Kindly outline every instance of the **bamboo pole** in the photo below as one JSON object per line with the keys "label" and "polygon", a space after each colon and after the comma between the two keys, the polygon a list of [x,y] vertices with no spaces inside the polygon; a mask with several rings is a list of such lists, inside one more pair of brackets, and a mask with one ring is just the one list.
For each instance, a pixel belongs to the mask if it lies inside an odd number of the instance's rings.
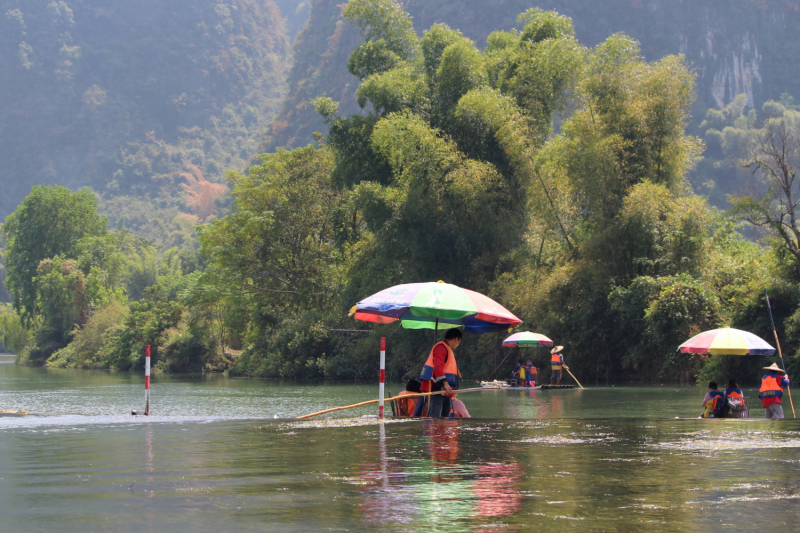
{"label": "bamboo pole", "polygon": [[576,382],[581,389],[585,389],[584,388],[577,379],[569,370],[569,369],[565,367],[565,369],[568,373]]}
{"label": "bamboo pole", "polygon": [[[378,403],[380,399],[375,399],[351,405],[332,408],[317,412],[297,417],[296,419],[300,420],[336,411],[345,410],[371,404]],[[443,394],[447,391],[444,390],[431,392],[407,394],[384,399],[386,402],[401,399],[417,397],[425,397],[433,395]],[[480,388],[475,388],[460,390],[453,390],[453,394],[458,394],[468,392],[487,390],[499,390],[501,387],[478,387]]]}
{"label": "bamboo pole", "polygon": [[[779,353],[784,371],[785,375],[785,366],[780,345],[777,335],[776,330],[773,330],[775,337],[776,342]],[[791,394],[790,386],[787,386],[787,391],[790,401],[790,405],[792,410],[793,416],[796,420],[796,415]]]}
{"label": "bamboo pole", "polygon": [[[767,290],[765,288],[765,295],[767,304],[772,327],[777,347],[781,361],[784,372],[786,374],[784,361],[773,318],[769,299]],[[796,415],[791,394],[790,386],[787,386],[787,391],[790,401],[790,405],[792,410],[793,416],[796,420]]]}

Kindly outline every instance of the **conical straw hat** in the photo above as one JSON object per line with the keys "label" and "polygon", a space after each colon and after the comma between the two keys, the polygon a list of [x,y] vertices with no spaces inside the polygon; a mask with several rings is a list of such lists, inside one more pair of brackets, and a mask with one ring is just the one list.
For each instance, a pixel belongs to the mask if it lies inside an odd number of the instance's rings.
{"label": "conical straw hat", "polygon": [[767,370],[777,372],[785,373],[784,369],[779,368],[775,362],[771,366],[767,367],[763,367],[764,370]]}
{"label": "conical straw hat", "polygon": [[560,352],[562,351],[564,347],[562,346],[557,346],[551,350],[551,354],[555,354]]}

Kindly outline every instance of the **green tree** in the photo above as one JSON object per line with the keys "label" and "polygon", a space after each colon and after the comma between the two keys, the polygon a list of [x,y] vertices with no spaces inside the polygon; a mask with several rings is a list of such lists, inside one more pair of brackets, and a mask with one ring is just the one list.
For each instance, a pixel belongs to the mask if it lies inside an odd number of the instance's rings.
{"label": "green tree", "polygon": [[354,22],[359,28],[364,41],[351,53],[348,63],[348,70],[355,76],[364,79],[373,74],[384,72],[411,58],[416,50],[418,39],[408,15],[395,0],[350,0],[342,12],[343,17]]}
{"label": "green tree", "polygon": [[312,306],[322,310],[336,291],[336,277],[331,277],[331,266],[340,258],[335,243],[337,230],[333,217],[346,203],[347,195],[330,187],[329,178],[333,162],[330,150],[308,147],[262,156],[259,164],[251,167],[247,175],[232,174],[234,213],[210,223],[200,236],[203,248],[211,264],[237,290],[269,302],[269,306],[284,311],[294,306]]}
{"label": "green tree", "polygon": [[3,304],[0,307],[0,336],[4,349],[13,353],[18,354],[30,343],[31,334],[29,329],[24,326],[18,315],[10,304]]}
{"label": "green tree", "polygon": [[93,194],[85,188],[74,193],[61,186],[38,186],[32,188],[31,192],[14,212],[6,218],[2,231],[7,241],[7,249],[5,258],[7,271],[6,284],[13,293],[15,307],[27,325],[38,314],[36,278],[40,262],[58,256],[74,259],[77,254],[76,244],[85,236],[100,236],[106,234],[107,220],[98,214],[96,209],[97,203]]}
{"label": "green tree", "polygon": [[144,367],[145,345],[151,345],[152,349],[151,355],[154,365],[158,363],[163,349],[167,343],[169,331],[179,324],[184,308],[178,298],[178,294],[185,289],[185,280],[178,277],[161,279],[161,282],[146,289],[143,298],[129,305],[129,311],[119,325],[104,328],[103,345],[98,355],[102,367],[123,370],[140,370]]}
{"label": "green tree", "polygon": [[766,227],[782,240],[785,250],[794,258],[795,270],[795,281],[800,280],[800,224],[797,206],[800,199],[800,184],[797,180],[800,169],[800,112],[788,109],[774,101],[764,104],[765,119],[763,128],[751,130],[747,140],[746,155],[740,160],[740,164],[751,171],[755,178],[751,183],[752,195],[731,197],[732,204],[742,219],[755,226]]}

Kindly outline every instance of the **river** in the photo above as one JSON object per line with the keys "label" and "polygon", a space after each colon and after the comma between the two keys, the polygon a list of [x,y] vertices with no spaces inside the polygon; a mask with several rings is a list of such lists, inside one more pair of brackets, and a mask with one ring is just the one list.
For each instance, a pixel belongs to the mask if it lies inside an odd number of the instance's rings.
{"label": "river", "polygon": [[[331,417],[297,422],[293,416],[376,397],[376,385],[300,383],[224,378],[153,377],[151,417],[131,416],[130,410],[143,408],[143,379],[139,376],[98,371],[24,368],[0,361],[0,409],[23,410],[40,416],[0,417],[0,522],[3,531],[116,532],[385,531],[410,532],[639,531],[800,531],[800,424],[792,420],[686,420],[699,414],[704,389],[684,387],[590,387],[585,390],[481,392],[461,395],[474,418],[454,421],[376,421],[374,406],[335,413]],[[764,416],[755,398],[751,417]]]}

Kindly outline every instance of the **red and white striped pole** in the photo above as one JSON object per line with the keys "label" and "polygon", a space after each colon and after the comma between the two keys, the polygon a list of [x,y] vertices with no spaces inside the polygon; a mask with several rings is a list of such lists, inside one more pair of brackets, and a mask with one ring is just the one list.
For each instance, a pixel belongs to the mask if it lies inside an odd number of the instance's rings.
{"label": "red and white striped pole", "polygon": [[146,402],[145,409],[145,415],[149,416],[150,402],[150,368],[151,346],[147,344],[146,348],[145,369],[145,398]]}
{"label": "red and white striped pole", "polygon": [[380,371],[379,394],[379,418],[382,419],[384,418],[384,399],[385,391],[384,393],[385,383],[385,360],[386,340],[382,336],[381,340],[380,353]]}

